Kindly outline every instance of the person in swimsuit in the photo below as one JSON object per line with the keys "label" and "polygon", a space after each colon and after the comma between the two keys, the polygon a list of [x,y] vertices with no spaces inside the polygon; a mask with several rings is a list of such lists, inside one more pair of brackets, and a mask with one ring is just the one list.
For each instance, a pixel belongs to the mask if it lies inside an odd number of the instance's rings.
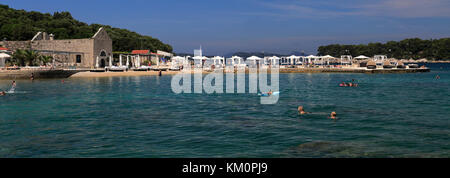
{"label": "person in swimsuit", "polygon": [[4,92],[3,90],[1,93],[0,91],[0,96],[5,96],[6,94],[5,90]]}
{"label": "person in swimsuit", "polygon": [[16,86],[16,82],[14,80],[12,83],[12,88],[15,88]]}
{"label": "person in swimsuit", "polygon": [[271,96],[273,92],[271,91],[273,90],[269,90],[268,94],[267,92],[268,96]]}
{"label": "person in swimsuit", "polygon": [[304,111],[303,106],[299,106],[298,109],[298,113],[301,115],[307,114],[309,112]]}

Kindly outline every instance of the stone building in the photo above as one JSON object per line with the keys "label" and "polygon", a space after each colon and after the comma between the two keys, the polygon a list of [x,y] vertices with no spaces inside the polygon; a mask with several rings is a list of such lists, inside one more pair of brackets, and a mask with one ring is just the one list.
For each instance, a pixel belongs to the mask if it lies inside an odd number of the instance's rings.
{"label": "stone building", "polygon": [[7,48],[12,51],[19,49],[33,50],[37,51],[42,55],[52,56],[54,60],[53,64],[66,67],[73,66],[84,68],[94,68],[99,67],[101,68],[107,66],[109,61],[112,57],[112,40],[109,36],[104,28],[100,28],[91,38],[81,39],[55,40],[52,34],[49,35],[45,32],[38,32],[30,41],[0,41],[0,45]]}

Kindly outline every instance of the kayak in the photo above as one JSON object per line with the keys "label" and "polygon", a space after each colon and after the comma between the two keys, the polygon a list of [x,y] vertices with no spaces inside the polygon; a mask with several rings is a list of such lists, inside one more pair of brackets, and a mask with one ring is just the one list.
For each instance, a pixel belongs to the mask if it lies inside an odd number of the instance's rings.
{"label": "kayak", "polygon": [[[257,95],[262,96],[268,97],[269,95],[266,93],[261,93]],[[280,92],[274,92],[271,94],[275,96],[280,94]]]}

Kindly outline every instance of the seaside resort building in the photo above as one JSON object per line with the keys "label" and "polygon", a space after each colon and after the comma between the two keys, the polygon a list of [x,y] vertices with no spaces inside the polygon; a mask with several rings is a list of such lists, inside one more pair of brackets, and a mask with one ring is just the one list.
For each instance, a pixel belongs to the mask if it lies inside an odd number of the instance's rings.
{"label": "seaside resort building", "polygon": [[52,56],[53,58],[52,63],[57,66],[68,67],[89,68],[104,67],[108,65],[110,59],[112,59],[112,40],[109,36],[104,28],[100,28],[91,38],[81,39],[54,40],[54,35],[49,35],[45,32],[38,32],[30,41],[5,41],[7,40],[0,41],[0,45],[8,49],[13,52],[18,49],[38,51],[41,55]]}

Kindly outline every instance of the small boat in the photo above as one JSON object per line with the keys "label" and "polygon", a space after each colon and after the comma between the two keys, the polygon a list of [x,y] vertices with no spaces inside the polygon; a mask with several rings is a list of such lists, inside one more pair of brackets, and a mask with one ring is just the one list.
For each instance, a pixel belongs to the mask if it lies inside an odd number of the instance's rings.
{"label": "small boat", "polygon": [[417,64],[408,64],[408,67],[411,68],[419,68],[419,65]]}

